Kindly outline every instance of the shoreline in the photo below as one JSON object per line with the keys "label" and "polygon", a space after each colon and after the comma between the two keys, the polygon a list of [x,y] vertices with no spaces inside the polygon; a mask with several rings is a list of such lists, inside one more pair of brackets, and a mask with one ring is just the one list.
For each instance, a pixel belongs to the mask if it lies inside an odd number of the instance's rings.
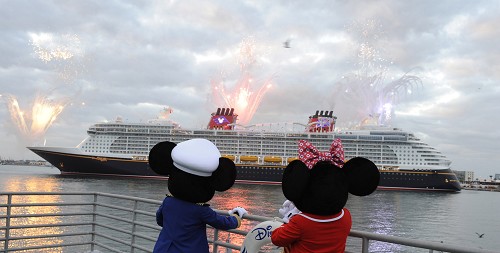
{"label": "shoreline", "polygon": [[475,188],[462,188],[462,190],[478,191],[485,191],[496,192],[500,192],[500,188],[495,189],[491,189]]}

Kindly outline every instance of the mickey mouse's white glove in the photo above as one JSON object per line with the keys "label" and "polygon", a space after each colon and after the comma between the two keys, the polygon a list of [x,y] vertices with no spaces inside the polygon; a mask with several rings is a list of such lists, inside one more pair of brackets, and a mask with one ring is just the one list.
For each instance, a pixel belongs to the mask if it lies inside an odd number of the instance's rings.
{"label": "mickey mouse's white glove", "polygon": [[279,213],[284,216],[283,217],[282,220],[283,218],[284,223],[288,223],[291,217],[301,212],[300,211],[300,210],[295,207],[294,203],[288,200],[287,200],[283,203],[282,208],[279,209]]}
{"label": "mickey mouse's white glove", "polygon": [[227,212],[231,215],[236,213],[241,219],[245,213],[246,214],[248,213],[243,207],[239,207],[239,206]]}

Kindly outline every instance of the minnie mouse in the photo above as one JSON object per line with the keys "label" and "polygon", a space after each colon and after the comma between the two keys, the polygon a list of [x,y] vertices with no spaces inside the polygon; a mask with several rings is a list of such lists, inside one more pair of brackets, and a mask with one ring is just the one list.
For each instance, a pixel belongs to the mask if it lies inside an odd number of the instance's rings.
{"label": "minnie mouse", "polygon": [[219,215],[205,203],[212,199],[216,191],[225,191],[232,187],[236,178],[236,168],[232,160],[222,157],[216,146],[211,142],[205,139],[192,139],[177,144],[167,141],[156,144],[149,153],[149,164],[152,170],[161,175],[168,175],[168,189],[171,195],[167,195],[156,213],[156,221],[162,229],[152,252],[159,253],[196,253],[209,252],[206,230],[207,224],[215,228],[225,230],[237,228],[241,225],[241,219],[247,212],[243,207],[237,207],[229,211],[230,216]]}
{"label": "minnie mouse", "polygon": [[284,224],[274,230],[271,235],[271,240],[274,245],[285,247],[285,252],[297,253],[302,252],[344,252],[347,240],[352,224],[351,214],[348,209],[344,207],[347,201],[349,193],[359,196],[366,196],[375,191],[378,185],[380,176],[378,169],[374,163],[367,159],[360,157],[355,157],[344,163],[344,151],[340,139],[335,139],[332,144],[329,152],[320,152],[310,143],[304,140],[299,141],[299,160],[295,160],[288,164],[284,172],[282,180],[282,190],[287,200],[280,211],[284,216]]}

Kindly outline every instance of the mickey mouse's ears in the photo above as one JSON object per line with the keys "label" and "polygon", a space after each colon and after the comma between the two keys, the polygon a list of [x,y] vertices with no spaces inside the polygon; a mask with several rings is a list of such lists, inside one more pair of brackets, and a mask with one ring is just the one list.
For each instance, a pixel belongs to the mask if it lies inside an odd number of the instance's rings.
{"label": "mickey mouse's ears", "polygon": [[174,167],[173,162],[171,155],[172,150],[176,147],[176,143],[166,141],[158,143],[150,150],[149,155],[149,165],[152,170],[156,173],[160,175],[169,175],[173,167]]}
{"label": "mickey mouse's ears", "polygon": [[224,157],[219,157],[219,165],[217,169],[213,172],[211,177],[212,185],[216,191],[222,192],[227,190],[232,187],[235,182],[237,174],[236,166],[233,161],[229,159]]}
{"label": "mickey mouse's ears", "polygon": [[380,173],[377,167],[374,163],[367,159],[362,157],[356,157],[349,160],[343,167],[348,177],[349,183],[349,192],[354,195],[361,196],[365,196],[370,194],[375,191],[378,186],[380,178]]}

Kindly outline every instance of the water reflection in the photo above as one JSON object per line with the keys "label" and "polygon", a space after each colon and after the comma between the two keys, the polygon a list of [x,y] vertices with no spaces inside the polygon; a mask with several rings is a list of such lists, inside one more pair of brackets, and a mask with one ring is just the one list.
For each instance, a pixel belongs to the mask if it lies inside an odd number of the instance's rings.
{"label": "water reflection", "polygon": [[[236,184],[230,190],[223,192],[217,192],[212,200],[209,202],[213,208],[221,210],[230,210],[238,206],[244,207],[249,214],[262,216],[273,217],[279,216],[278,210],[281,206],[285,199],[281,191],[281,186],[271,185],[246,185]],[[255,221],[243,220],[242,225],[238,230],[248,231],[260,222]],[[231,233],[230,242],[237,245],[242,245],[245,236],[236,235]],[[263,252],[274,252],[275,246],[269,245],[263,248]],[[219,240],[227,241],[228,237],[228,233],[223,232],[219,234]],[[213,233],[210,231],[208,232],[209,238],[213,238]],[[220,249],[219,252],[226,252],[225,249]]]}
{"label": "water reflection", "polygon": [[[500,234],[498,228],[500,224],[500,202],[499,193],[493,192],[478,192],[465,190],[460,193],[445,193],[390,191],[376,191],[371,195],[364,197],[350,196],[346,207],[350,210],[353,217],[353,229],[357,230],[421,240],[467,246],[474,248],[496,249],[500,248]],[[0,191],[105,192],[133,196],[161,201],[167,192],[167,181],[114,178],[64,176],[56,175],[6,174],[0,170]],[[216,192],[215,196],[209,203],[213,209],[229,210],[237,206],[242,206],[251,214],[271,217],[279,215],[278,211],[285,199],[280,186],[270,185],[240,185],[236,184],[226,192]],[[385,243],[371,242],[370,252],[429,252]],[[348,250],[357,253],[362,241],[356,238],[348,240]],[[244,222],[242,229],[249,230],[254,225],[248,222]],[[235,243],[242,242],[242,238],[238,239],[232,236],[231,241]],[[38,201],[57,202],[58,198]],[[157,206],[151,205],[150,212],[156,211]],[[486,235],[479,239],[475,232]],[[69,221],[67,217],[56,221]],[[157,232],[153,233],[152,237],[157,237]],[[155,224],[151,218],[150,223]],[[23,212],[29,213],[27,209]]]}
{"label": "water reflection", "polygon": [[[21,206],[21,207],[11,207],[11,215],[23,215],[28,217],[12,218],[10,221],[10,226],[16,226],[50,224],[56,224],[61,223],[61,218],[57,216],[37,217],[30,217],[28,215],[40,214],[61,213],[60,207],[50,206]],[[22,179],[18,178],[13,178],[4,182],[6,191],[17,192],[51,192],[57,189],[58,183],[56,179],[48,180],[39,180],[35,178]],[[38,227],[40,228],[18,229],[10,229],[10,236],[15,237],[32,236],[52,234],[61,234],[65,231],[58,227]],[[12,204],[52,203],[61,201],[60,196],[44,195],[17,195],[12,198]],[[9,242],[10,247],[25,247],[41,245],[59,244],[64,241],[59,238],[45,238],[43,239],[15,240]],[[52,248],[50,249],[40,250],[37,252],[62,252],[62,249]],[[7,203],[7,196],[2,196],[2,203]],[[1,212],[4,216],[6,213],[6,208]]]}
{"label": "water reflection", "polygon": [[237,184],[227,191],[225,192],[217,193],[210,202],[218,209],[229,210],[237,206],[243,206],[249,213],[253,215],[268,216],[273,217],[279,215],[278,210],[279,208],[285,200],[281,190],[281,186],[273,185],[245,185]]}

